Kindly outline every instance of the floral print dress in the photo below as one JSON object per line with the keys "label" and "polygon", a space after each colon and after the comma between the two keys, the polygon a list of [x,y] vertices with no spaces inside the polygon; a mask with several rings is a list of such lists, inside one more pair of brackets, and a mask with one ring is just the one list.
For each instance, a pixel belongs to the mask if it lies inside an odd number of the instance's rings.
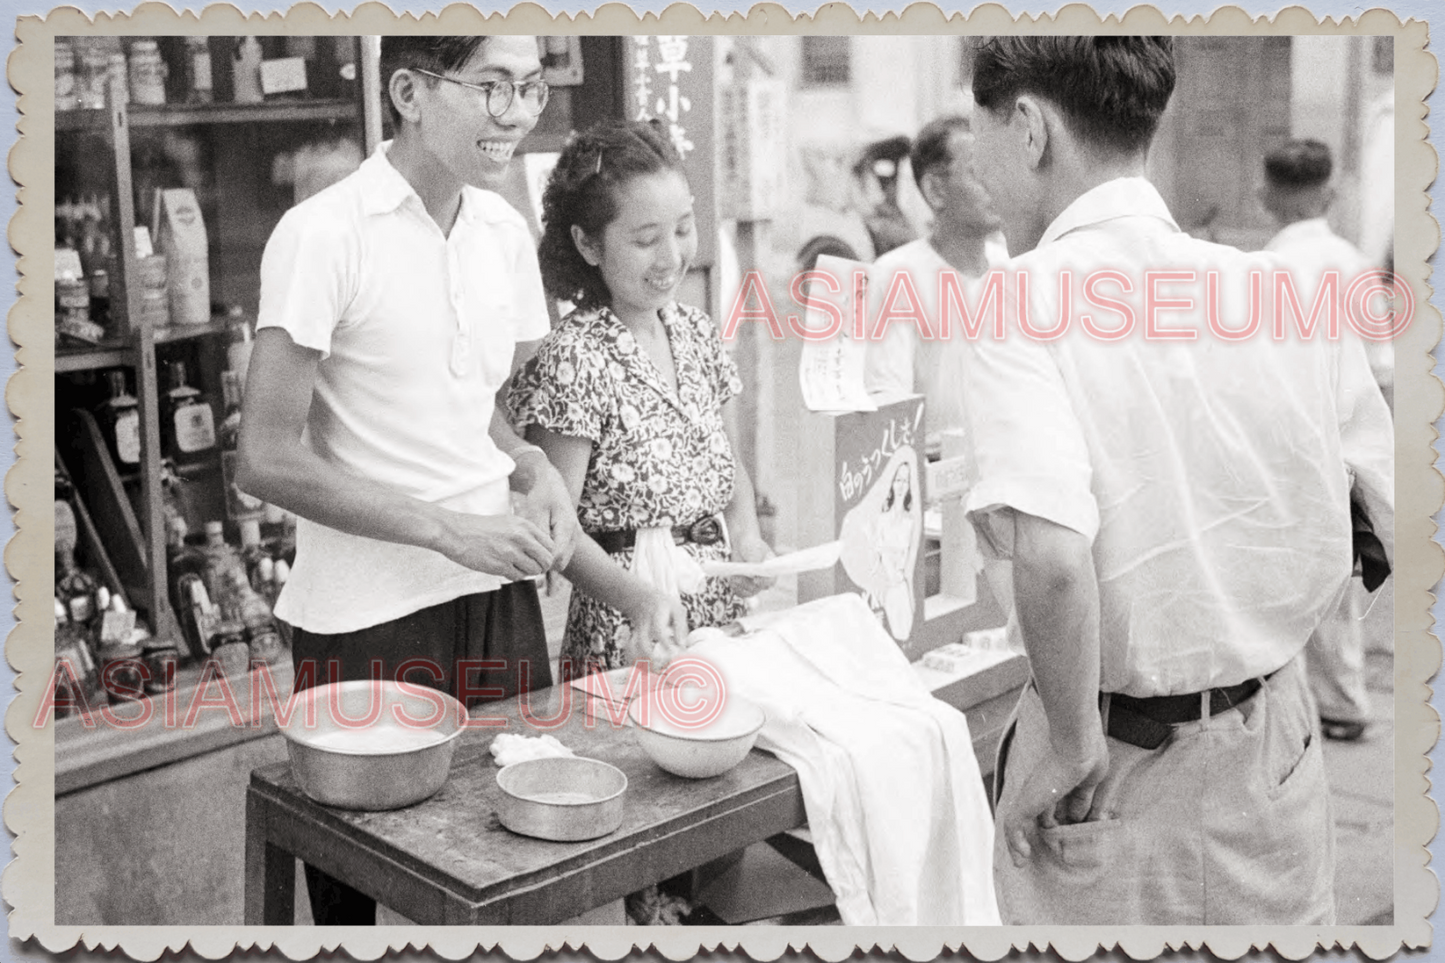
{"label": "floral print dress", "polygon": [[[519,432],[532,423],[556,433],[590,440],[592,449],[578,506],[579,525],[588,533],[683,525],[723,512],[733,497],[735,460],[722,420],[722,405],[741,391],[741,380],[708,314],[696,308],[674,304],[659,312],[672,349],[677,385],[675,393],[624,324],[607,308],[573,311],[543,342],[534,358],[516,375],[507,404]],[[571,599],[561,658],[563,679],[623,666],[622,648],[632,627],[620,610],[576,590]],[[726,624],[744,613],[744,606],[725,579],[708,578],[702,591],[682,596],[690,629]],[[688,542],[683,547],[698,561],[728,559],[729,547],[722,541],[706,546]],[[631,568],[632,548],[610,555],[623,568]]]}

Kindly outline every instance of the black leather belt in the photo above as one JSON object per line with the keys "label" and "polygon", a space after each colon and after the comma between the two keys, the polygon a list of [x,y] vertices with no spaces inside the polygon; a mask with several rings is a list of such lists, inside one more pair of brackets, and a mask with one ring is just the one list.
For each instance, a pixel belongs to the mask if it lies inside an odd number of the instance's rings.
{"label": "black leather belt", "polygon": [[[1176,726],[1200,720],[1202,716],[1203,693],[1137,698],[1121,694],[1109,695],[1108,735],[1123,742],[1148,750],[1157,749],[1169,740]],[[1254,678],[1233,686],[1209,689],[1208,694],[1210,716],[1238,707],[1258,693],[1264,680]]]}
{"label": "black leather belt", "polygon": [[[675,543],[680,545],[689,542],[701,545],[711,545],[723,541],[724,532],[721,520],[715,514],[700,519],[688,525],[674,526],[671,531]],[[605,551],[612,555],[635,547],[637,529],[627,529],[601,532],[588,532],[589,536]]]}

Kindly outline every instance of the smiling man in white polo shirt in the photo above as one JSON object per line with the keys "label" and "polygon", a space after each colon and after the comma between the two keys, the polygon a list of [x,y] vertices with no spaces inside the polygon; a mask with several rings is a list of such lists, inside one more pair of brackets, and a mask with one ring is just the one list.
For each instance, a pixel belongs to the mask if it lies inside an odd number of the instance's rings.
{"label": "smiling man in white polo shirt", "polygon": [[[548,319],[532,237],[523,218],[488,187],[498,184],[519,141],[532,129],[548,97],[533,36],[382,38],[382,75],[397,134],[352,175],[289,211],[264,252],[258,334],[249,372],[240,445],[241,488],[298,515],[296,564],[275,611],[292,626],[298,687],[396,672],[409,662],[407,679],[448,691],[469,704],[552,684],[534,576],[567,565],[577,524],[565,486],[540,450],[519,440],[495,409],[495,396],[512,371],[517,344],[545,336]],[[374,902],[308,866],[312,911],[321,925],[374,923]],[[512,490],[524,496],[520,515],[510,509]]]}
{"label": "smiling man in white polo shirt", "polygon": [[[1332,827],[1318,732],[1298,655],[1351,576],[1351,487],[1388,543],[1393,489],[1389,417],[1357,339],[1271,339],[1268,317],[1255,337],[1232,342],[1213,336],[1201,298],[1167,312],[1167,327],[1196,334],[1144,337],[1147,270],[1219,272],[1229,330],[1244,328],[1243,296],[1251,268],[1272,272],[1278,261],[1197,240],[1181,232],[1145,172],[1145,153],[1174,86],[1173,45],[1168,37],[989,37],[975,52],[973,83],[977,171],[1001,217],[1016,271],[1028,273],[1030,300],[1012,307],[1014,330],[966,342],[960,374],[979,477],[965,504],[985,540],[1012,558],[1019,618],[1033,673],[1001,752],[994,869],[1004,923],[1125,924],[1330,923],[1334,920]],[[1035,332],[1050,329],[1060,317],[1059,277],[1066,268],[1079,280],[1100,270],[1117,273],[1109,292],[1143,321],[1115,341],[1088,333],[1079,309],[1068,332],[1052,341],[1022,333],[1023,308]],[[1128,325],[1125,312],[1091,308],[1092,323],[1115,334]]]}

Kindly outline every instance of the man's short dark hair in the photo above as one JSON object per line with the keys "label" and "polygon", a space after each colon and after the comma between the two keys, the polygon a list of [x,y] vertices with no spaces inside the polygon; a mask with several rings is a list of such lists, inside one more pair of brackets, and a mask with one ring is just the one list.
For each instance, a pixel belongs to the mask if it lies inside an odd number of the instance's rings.
{"label": "man's short dark hair", "polygon": [[381,97],[389,112],[394,127],[400,127],[401,116],[392,102],[389,90],[390,80],[397,70],[415,68],[438,74],[444,74],[459,69],[468,63],[488,37],[484,35],[458,36],[401,36],[382,36],[379,63]]}
{"label": "man's short dark hair", "polygon": [[980,107],[992,111],[1010,108],[1016,95],[1031,94],[1045,98],[1061,110],[1072,132],[1087,144],[1131,154],[1145,150],[1152,138],[1176,83],[1173,38],[1167,37],[1107,36],[1003,36],[986,38],[974,48],[973,98]]}
{"label": "man's short dark hair", "polygon": [[1267,154],[1264,163],[1266,178],[1272,186],[1290,189],[1312,188],[1327,184],[1332,172],[1332,160],[1330,148],[1325,143],[1312,139],[1291,140]]}
{"label": "man's short dark hair", "polygon": [[952,158],[949,147],[953,134],[960,131],[967,132],[971,130],[969,119],[961,115],[946,115],[928,122],[916,135],[909,154],[912,173],[916,183],[921,191],[925,174],[934,166],[949,162]]}

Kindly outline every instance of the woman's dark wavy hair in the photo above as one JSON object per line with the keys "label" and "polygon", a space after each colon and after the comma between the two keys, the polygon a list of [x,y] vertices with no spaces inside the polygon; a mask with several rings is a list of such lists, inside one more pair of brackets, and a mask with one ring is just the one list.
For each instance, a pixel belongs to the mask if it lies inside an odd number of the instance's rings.
{"label": "woman's dark wavy hair", "polygon": [[635,177],[671,170],[683,174],[682,159],[658,122],[610,122],[603,123],[573,137],[564,147],[543,194],[542,205],[543,234],[538,253],[544,287],[553,297],[574,302],[579,308],[592,309],[610,304],[611,298],[598,268],[587,263],[575,246],[570,229],[575,224],[590,238],[597,239],[617,215],[617,190]]}
{"label": "woman's dark wavy hair", "polygon": [[1011,108],[1015,96],[1025,93],[1045,97],[1059,107],[1076,136],[1093,145],[1132,154],[1148,147],[1177,81],[1172,36],[1001,36],[986,38],[974,47],[972,94],[978,106],[991,111]]}

